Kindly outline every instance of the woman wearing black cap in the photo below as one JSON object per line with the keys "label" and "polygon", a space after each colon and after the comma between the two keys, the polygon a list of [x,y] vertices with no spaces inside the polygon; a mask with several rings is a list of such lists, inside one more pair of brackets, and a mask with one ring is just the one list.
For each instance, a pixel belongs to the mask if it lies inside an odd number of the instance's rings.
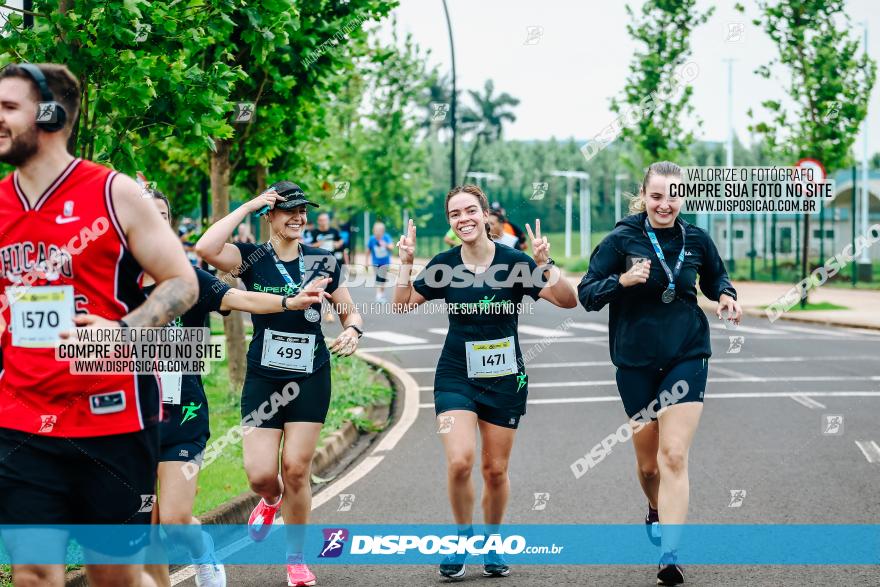
{"label": "woman wearing black cap", "polygon": [[[329,354],[322,335],[320,303],[307,309],[268,315],[253,315],[254,332],[248,353],[248,364],[241,405],[245,470],[252,490],[263,497],[249,518],[249,534],[257,542],[266,538],[280,508],[288,529],[288,586],[315,585],[316,578],[302,560],[303,524],[307,523],[311,507],[310,466],[330,401],[331,385]],[[340,267],[331,253],[301,244],[300,240],[306,224],[306,206],[319,206],[308,200],[298,185],[286,181],[276,183],[267,191],[232,212],[207,230],[196,245],[198,254],[220,270],[227,271],[241,278],[248,290],[293,296],[308,282],[325,277],[332,279],[325,289],[341,319],[343,330],[329,350],[341,356],[353,354],[362,333],[362,318],[355,309],[347,288],[340,286]],[[270,242],[259,244],[226,242],[249,213],[268,213],[271,236]],[[278,469],[279,447],[281,451],[281,475]]]}
{"label": "woman wearing black cap", "polygon": [[669,195],[669,183],[681,182],[681,167],[671,162],[658,162],[649,166],[638,196],[631,201],[631,215],[621,220],[591,254],[589,270],[578,287],[579,299],[587,311],[597,311],[610,304],[609,347],[621,398],[634,430],[633,440],[638,466],[637,475],[650,504],[646,524],[653,542],[662,525],[662,556],[658,572],[658,584],[674,585],[684,582],[683,572],[676,559],[677,533],[672,530],[685,522],[689,501],[688,452],[700,419],[711,351],[708,319],[697,304],[696,279],[706,297],[719,303],[716,314],[720,320],[724,309],[734,323],[741,319],[741,310],[717,249],[707,233],[679,218],[681,199]]}

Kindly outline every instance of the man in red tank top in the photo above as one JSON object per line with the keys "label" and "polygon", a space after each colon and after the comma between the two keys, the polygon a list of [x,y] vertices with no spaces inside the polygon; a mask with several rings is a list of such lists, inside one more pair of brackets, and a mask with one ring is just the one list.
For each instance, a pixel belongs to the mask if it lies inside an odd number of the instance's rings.
{"label": "man in red tank top", "polygon": [[[9,65],[0,72],[0,161],[16,166],[15,172],[0,181],[0,309],[4,328],[0,337],[3,353],[0,394],[0,524],[149,524],[155,490],[160,406],[157,377],[153,374],[71,374],[69,362],[56,360],[55,349],[62,333],[75,327],[106,328],[163,326],[192,306],[197,294],[196,278],[174,234],[131,178],[69,154],[66,145],[77,120],[81,93],[78,80],[64,66],[52,64]],[[90,585],[154,585],[138,565],[87,565]],[[13,571],[15,585],[64,585],[64,565],[14,564]],[[113,545],[107,539],[84,545],[87,555],[129,556],[144,547],[146,534]],[[4,531],[2,536],[13,560],[27,561],[34,543],[23,538],[20,530]],[[62,561],[66,539],[61,533],[56,540],[39,541],[40,554]],[[147,299],[137,281],[146,270],[159,284]]]}

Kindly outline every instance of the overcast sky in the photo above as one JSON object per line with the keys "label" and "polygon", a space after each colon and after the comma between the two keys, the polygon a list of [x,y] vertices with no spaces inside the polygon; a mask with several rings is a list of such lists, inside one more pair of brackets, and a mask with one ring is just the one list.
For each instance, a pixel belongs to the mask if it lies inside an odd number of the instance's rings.
{"label": "overcast sky", "polygon": [[[506,91],[522,101],[516,108],[517,121],[507,127],[508,139],[588,138],[594,136],[613,120],[608,98],[622,89],[635,45],[626,32],[627,18],[623,1],[576,0],[447,0],[453,25],[459,86],[470,89],[480,88],[487,77],[494,80],[497,91]],[[761,28],[750,23],[759,13],[753,0],[742,0],[747,10],[745,17],[733,9],[735,1],[712,2],[698,0],[701,10],[716,3],[715,15],[692,34],[692,60],[699,65],[692,102],[704,125],[697,137],[707,140],[725,140],[728,128],[727,65],[723,60],[733,57],[733,123],[739,137],[749,143],[747,109],[759,110],[761,100],[785,96],[779,81],[760,79],[751,72],[774,57],[776,48]],[[422,47],[431,49],[433,63],[448,71],[450,62],[448,34],[441,0],[402,0],[396,13],[400,29],[411,32]],[[870,55],[880,62],[880,3],[876,0],[849,0],[846,5],[855,33],[861,38],[864,29],[858,24],[868,18]],[[870,105],[869,152],[880,152],[880,82],[873,89]],[[526,43],[529,27],[541,27],[538,42]],[[742,24],[741,34],[728,40],[730,24]],[[862,149],[860,136],[855,146],[859,158]]]}

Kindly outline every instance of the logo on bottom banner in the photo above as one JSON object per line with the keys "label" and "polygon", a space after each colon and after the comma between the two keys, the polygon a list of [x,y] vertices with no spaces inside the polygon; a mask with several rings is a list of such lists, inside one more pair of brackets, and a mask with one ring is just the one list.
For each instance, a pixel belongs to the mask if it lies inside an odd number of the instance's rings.
{"label": "logo on bottom banner", "polygon": [[319,558],[332,558],[339,557],[343,551],[345,543],[349,536],[348,530],[341,528],[323,528],[324,541],[322,550],[319,555]]}

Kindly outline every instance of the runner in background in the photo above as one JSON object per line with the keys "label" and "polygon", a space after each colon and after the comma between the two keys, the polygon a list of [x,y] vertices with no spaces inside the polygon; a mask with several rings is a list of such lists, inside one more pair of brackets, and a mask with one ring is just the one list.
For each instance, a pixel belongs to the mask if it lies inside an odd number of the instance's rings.
{"label": "runner in background", "polygon": [[312,220],[308,221],[302,234],[301,241],[304,244],[309,245],[313,245],[314,243],[313,231],[315,230],[315,224],[311,221]]}
{"label": "runner in background", "polygon": [[519,249],[519,244],[518,239],[514,235],[504,231],[505,223],[505,218],[500,212],[492,210],[489,214],[489,237],[495,242],[503,244],[512,248]]}
{"label": "runner in background", "polygon": [[503,219],[503,230],[505,233],[517,237],[518,246],[514,247],[524,251],[528,249],[528,245],[526,235],[519,226],[511,223],[504,207],[497,201],[492,203],[491,209],[495,212],[499,213]]}
{"label": "runner in background", "polygon": [[454,229],[450,228],[444,236],[444,243],[450,247],[454,247],[460,245],[461,241],[455,233]]}
{"label": "runner in background", "polygon": [[385,225],[381,222],[375,222],[372,229],[373,233],[368,242],[367,247],[369,251],[371,264],[375,270],[377,291],[376,294],[376,302],[385,302],[384,292],[388,269],[390,266],[390,252],[393,247],[393,242],[389,235],[385,232]]}
{"label": "runner in background", "polygon": [[337,228],[331,226],[329,214],[325,212],[318,214],[315,230],[310,231],[310,235],[315,246],[331,253],[337,260],[340,263],[344,262],[343,251],[345,244],[340,232]]}
{"label": "runner in background", "polygon": [[634,431],[633,444],[636,454],[638,479],[649,503],[645,524],[650,539],[663,548],[657,575],[657,584],[676,585],[684,582],[684,573],[677,559],[680,529],[685,522],[689,503],[688,453],[701,416],[711,350],[709,324],[697,301],[696,279],[707,298],[718,302],[717,318],[726,310],[729,319],[738,323],[742,313],[722,261],[708,233],[680,218],[681,199],[669,195],[669,184],[681,181],[681,167],[671,162],[658,162],[649,166],[637,196],[631,200],[630,216],[624,217],[593,251],[588,270],[578,288],[579,298],[586,311],[597,311],[609,304],[609,347],[620,395]]}
{"label": "runner in background", "polygon": [[251,243],[255,243],[256,239],[251,232],[250,226],[247,222],[239,224],[239,225],[235,236],[233,240],[234,242]]}
{"label": "runner in background", "polygon": [[[316,303],[306,309],[265,316],[253,314],[254,333],[248,352],[248,362],[241,403],[245,470],[252,490],[262,497],[249,519],[249,534],[254,541],[265,540],[280,509],[286,525],[288,552],[287,579],[290,586],[314,585],[317,580],[303,559],[304,525],[308,523],[311,510],[310,471],[320,431],[329,407],[331,392],[330,352],[346,357],[356,350],[362,331],[362,320],[346,287],[340,285],[340,265],[328,251],[303,245],[299,241],[306,222],[306,206],[317,207],[296,184],[283,180],[229,214],[208,229],[196,245],[201,255],[220,270],[238,274],[248,290],[281,294],[291,298],[314,279],[330,277],[325,287],[342,322],[343,330],[328,350],[321,327],[320,305]],[[226,242],[237,225],[249,214],[268,209],[270,241],[260,245]],[[276,406],[270,418],[262,420],[268,406]],[[260,414],[258,423],[252,414]]]}
{"label": "runner in background", "polygon": [[[394,290],[393,309],[409,310],[429,300],[442,299],[449,305],[449,328],[434,377],[435,413],[446,456],[448,493],[454,518],[461,536],[472,536],[475,492],[471,476],[477,448],[477,429],[480,435],[483,484],[482,507],[488,534],[499,535],[510,492],[508,465],[517,427],[526,410],[528,380],[518,340],[518,309],[525,296],[544,299],[559,307],[572,308],[577,305],[576,293],[549,256],[549,241],[541,236],[540,221],[536,221],[536,233],[532,241],[534,259],[519,251],[488,239],[489,206],[485,194],[475,185],[465,185],[452,189],[445,198],[445,212],[449,223],[464,244],[436,255],[415,282],[411,283],[412,264],[415,256],[416,229],[411,219],[398,244],[402,272]],[[445,558],[438,570],[443,577],[458,579],[466,574],[466,556],[457,554]],[[508,576],[511,570],[497,552],[485,555],[483,576]],[[439,276],[452,274],[451,280]]]}
{"label": "runner in background", "polygon": [[[10,327],[1,333],[4,361],[0,388],[0,525],[106,524],[129,529],[125,538],[108,539],[106,535],[84,536],[78,539],[85,552],[87,581],[93,586],[155,586],[140,564],[131,564],[149,541],[150,514],[155,498],[160,402],[157,374],[71,374],[70,362],[56,360],[55,349],[60,340],[74,338],[73,327],[110,329],[161,326],[187,310],[196,301],[197,281],[177,239],[133,179],[92,162],[72,157],[66,147],[80,108],[81,86],[66,66],[55,64],[10,64],[0,71],[0,160],[17,168],[0,183],[0,262],[1,317]],[[28,530],[6,530],[1,535],[13,562],[37,551],[51,560],[65,561],[68,532],[41,530],[38,543]],[[64,586],[65,564],[13,564],[13,582],[17,585]],[[148,298],[137,283],[142,270],[151,273],[159,284]],[[32,318],[41,312],[48,319],[41,327]],[[125,564],[93,564],[109,557]]]}
{"label": "runner in background", "polygon": [[[160,428],[160,442],[158,476],[158,506],[153,511],[153,522],[162,524],[173,541],[182,542],[189,551],[196,573],[195,581],[198,587],[222,587],[226,585],[225,569],[217,562],[211,537],[208,533],[174,532],[175,525],[200,524],[192,515],[203,452],[210,436],[208,402],[201,375],[168,373],[162,375],[164,416]],[[258,314],[278,313],[287,310],[303,310],[329,296],[321,290],[330,282],[329,278],[314,281],[292,297],[233,289],[206,271],[194,267],[199,286],[197,303],[169,326],[191,328],[210,327],[210,312],[226,315],[235,310]],[[162,217],[171,225],[171,207],[167,197],[156,189],[146,188],[143,196],[151,198]],[[144,276],[144,292],[150,294],[155,287],[155,281],[148,275]],[[160,585],[169,583],[154,575]]]}
{"label": "runner in background", "polygon": [[343,256],[342,262],[347,265],[351,263],[351,247],[352,225],[351,219],[339,225],[340,236],[343,241],[343,248],[342,252]]}
{"label": "runner in background", "polygon": [[[345,244],[338,229],[331,226],[329,214],[325,212],[319,214],[317,218],[316,228],[309,233],[314,245],[332,254],[337,259],[337,265],[342,265],[344,262],[344,254],[343,252]],[[327,306],[324,312],[324,320],[331,323],[335,320],[332,310]]]}

